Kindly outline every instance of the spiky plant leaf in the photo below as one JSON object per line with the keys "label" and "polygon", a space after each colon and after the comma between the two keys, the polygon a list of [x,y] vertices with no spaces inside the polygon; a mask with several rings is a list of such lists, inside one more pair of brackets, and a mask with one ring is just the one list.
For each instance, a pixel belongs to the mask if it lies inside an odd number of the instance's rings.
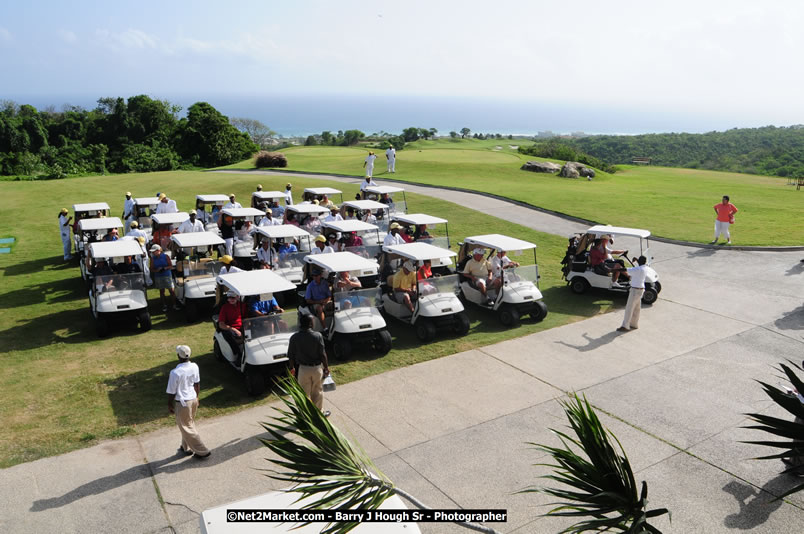
{"label": "spiky plant leaf", "polygon": [[[570,426],[576,437],[551,429],[561,442],[561,448],[531,443],[536,449],[549,455],[554,463],[536,465],[550,467],[555,472],[541,477],[570,487],[534,487],[521,491],[543,493],[561,500],[551,504],[552,508],[544,516],[573,517],[591,517],[565,528],[562,533],[578,533],[590,531],[609,531],[635,534],[645,532],[661,534],[657,528],[649,524],[648,519],[670,513],[665,509],[647,510],[647,484],[643,481],[640,489],[637,484],[629,461],[618,439],[602,425],[588,400],[573,393],[568,400],[561,402]],[[583,456],[573,451],[573,446],[581,450]]]}

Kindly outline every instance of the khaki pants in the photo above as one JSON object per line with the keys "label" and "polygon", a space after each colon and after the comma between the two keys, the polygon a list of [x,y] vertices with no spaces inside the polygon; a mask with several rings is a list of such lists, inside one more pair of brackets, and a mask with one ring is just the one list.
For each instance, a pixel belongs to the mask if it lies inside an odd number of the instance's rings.
{"label": "khaki pants", "polygon": [[644,292],[644,288],[630,288],[628,298],[625,309],[625,313],[622,325],[622,328],[630,329],[638,327],[641,305],[641,299]]}
{"label": "khaki pants", "polygon": [[297,379],[302,388],[310,399],[319,410],[323,410],[323,388],[322,384],[323,376],[323,366],[320,364],[315,366],[300,365]]}
{"label": "khaki pants", "polygon": [[185,451],[191,451],[200,456],[206,456],[210,452],[203,443],[197,432],[195,425],[195,417],[198,406],[198,399],[193,399],[185,402],[186,406],[182,406],[179,401],[175,401],[174,409],[176,422],[182,436],[181,448]]}

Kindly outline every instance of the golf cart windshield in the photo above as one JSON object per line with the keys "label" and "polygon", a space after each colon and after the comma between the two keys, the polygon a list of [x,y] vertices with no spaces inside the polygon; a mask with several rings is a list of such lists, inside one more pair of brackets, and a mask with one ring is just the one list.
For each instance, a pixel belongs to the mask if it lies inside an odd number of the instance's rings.
{"label": "golf cart windshield", "polygon": [[95,277],[94,281],[95,293],[96,298],[102,293],[111,293],[123,291],[132,291],[134,290],[145,291],[144,277],[142,273],[131,273],[129,274],[120,274],[102,275]]}
{"label": "golf cart windshield", "polygon": [[335,305],[335,311],[339,311],[352,308],[369,307],[375,307],[377,304],[377,298],[379,298],[379,288],[373,288],[335,292],[332,294]]}
{"label": "golf cart windshield", "polygon": [[185,278],[196,277],[196,278],[213,277],[219,272],[222,265],[219,261],[189,261],[184,273]]}
{"label": "golf cart windshield", "polygon": [[308,255],[310,252],[301,251],[299,252],[295,252],[277,253],[272,256],[275,260],[272,266],[273,268],[282,270],[287,269],[302,269],[304,262],[304,257]]}
{"label": "golf cart windshield", "polygon": [[457,273],[452,275],[440,276],[436,276],[423,280],[418,281],[419,296],[424,297],[430,294],[443,293],[452,293],[457,294],[459,290],[459,283]]}
{"label": "golf cart windshield", "polygon": [[243,320],[243,326],[246,339],[252,340],[283,333],[294,332],[298,330],[298,312],[285,312],[258,317],[251,318]]}
{"label": "golf cart windshield", "polygon": [[417,242],[425,243],[442,248],[448,249],[450,245],[448,237],[444,236],[438,236],[440,237],[421,238],[416,241]]}
{"label": "golf cart windshield", "polygon": [[503,269],[503,275],[506,283],[510,283],[520,281],[528,281],[538,285],[538,265],[525,265],[508,269]]}
{"label": "golf cart windshield", "polygon": [[382,250],[382,246],[378,244],[376,245],[366,245],[350,247],[345,247],[343,251],[352,253],[367,259],[374,259],[378,258]]}

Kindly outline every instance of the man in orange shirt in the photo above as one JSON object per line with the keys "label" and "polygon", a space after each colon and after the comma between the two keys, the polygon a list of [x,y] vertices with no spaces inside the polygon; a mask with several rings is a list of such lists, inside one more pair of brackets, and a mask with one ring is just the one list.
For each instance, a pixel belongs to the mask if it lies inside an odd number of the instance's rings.
{"label": "man in orange shirt", "polygon": [[715,231],[714,240],[709,244],[716,244],[721,234],[724,234],[727,240],[726,244],[731,244],[729,228],[734,222],[734,215],[738,210],[730,201],[729,196],[723,195],[721,203],[714,205],[714,210],[717,216],[715,223]]}

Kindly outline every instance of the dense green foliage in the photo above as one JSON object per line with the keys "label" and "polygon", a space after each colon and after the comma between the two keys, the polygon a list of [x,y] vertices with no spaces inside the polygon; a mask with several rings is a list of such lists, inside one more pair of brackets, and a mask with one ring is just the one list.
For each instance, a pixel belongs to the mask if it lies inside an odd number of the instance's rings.
{"label": "dense green foliage", "polygon": [[634,158],[643,157],[650,158],[653,165],[715,170],[775,176],[804,176],[804,126],[797,125],[788,127],[769,126],[760,128],[739,129],[701,134],[675,133],[628,136],[592,136],[569,141],[572,147],[613,164],[631,163]]}
{"label": "dense green foliage", "polygon": [[96,109],[89,111],[76,107],[60,112],[40,111],[29,105],[18,106],[12,102],[5,102],[0,112],[0,175],[61,178],[69,174],[143,172],[177,169],[182,166],[214,166],[230,164],[251,156],[258,148],[245,133],[240,132],[212,106],[204,102],[191,105],[186,118],[178,119],[180,108],[165,101],[141,95],[128,98],[100,98]]}
{"label": "dense green foliage", "polygon": [[364,132],[355,129],[343,131],[339,130],[336,135],[329,131],[323,131],[319,136],[309,136],[304,144],[310,146],[315,145],[344,146],[350,146],[355,145],[366,137]]}
{"label": "dense green foliage", "polygon": [[520,146],[518,151],[523,154],[544,158],[568,161],[576,161],[603,171],[610,173],[616,172],[616,167],[600,159],[577,150],[568,144],[558,140],[553,139],[548,141],[534,144],[528,147]]}

